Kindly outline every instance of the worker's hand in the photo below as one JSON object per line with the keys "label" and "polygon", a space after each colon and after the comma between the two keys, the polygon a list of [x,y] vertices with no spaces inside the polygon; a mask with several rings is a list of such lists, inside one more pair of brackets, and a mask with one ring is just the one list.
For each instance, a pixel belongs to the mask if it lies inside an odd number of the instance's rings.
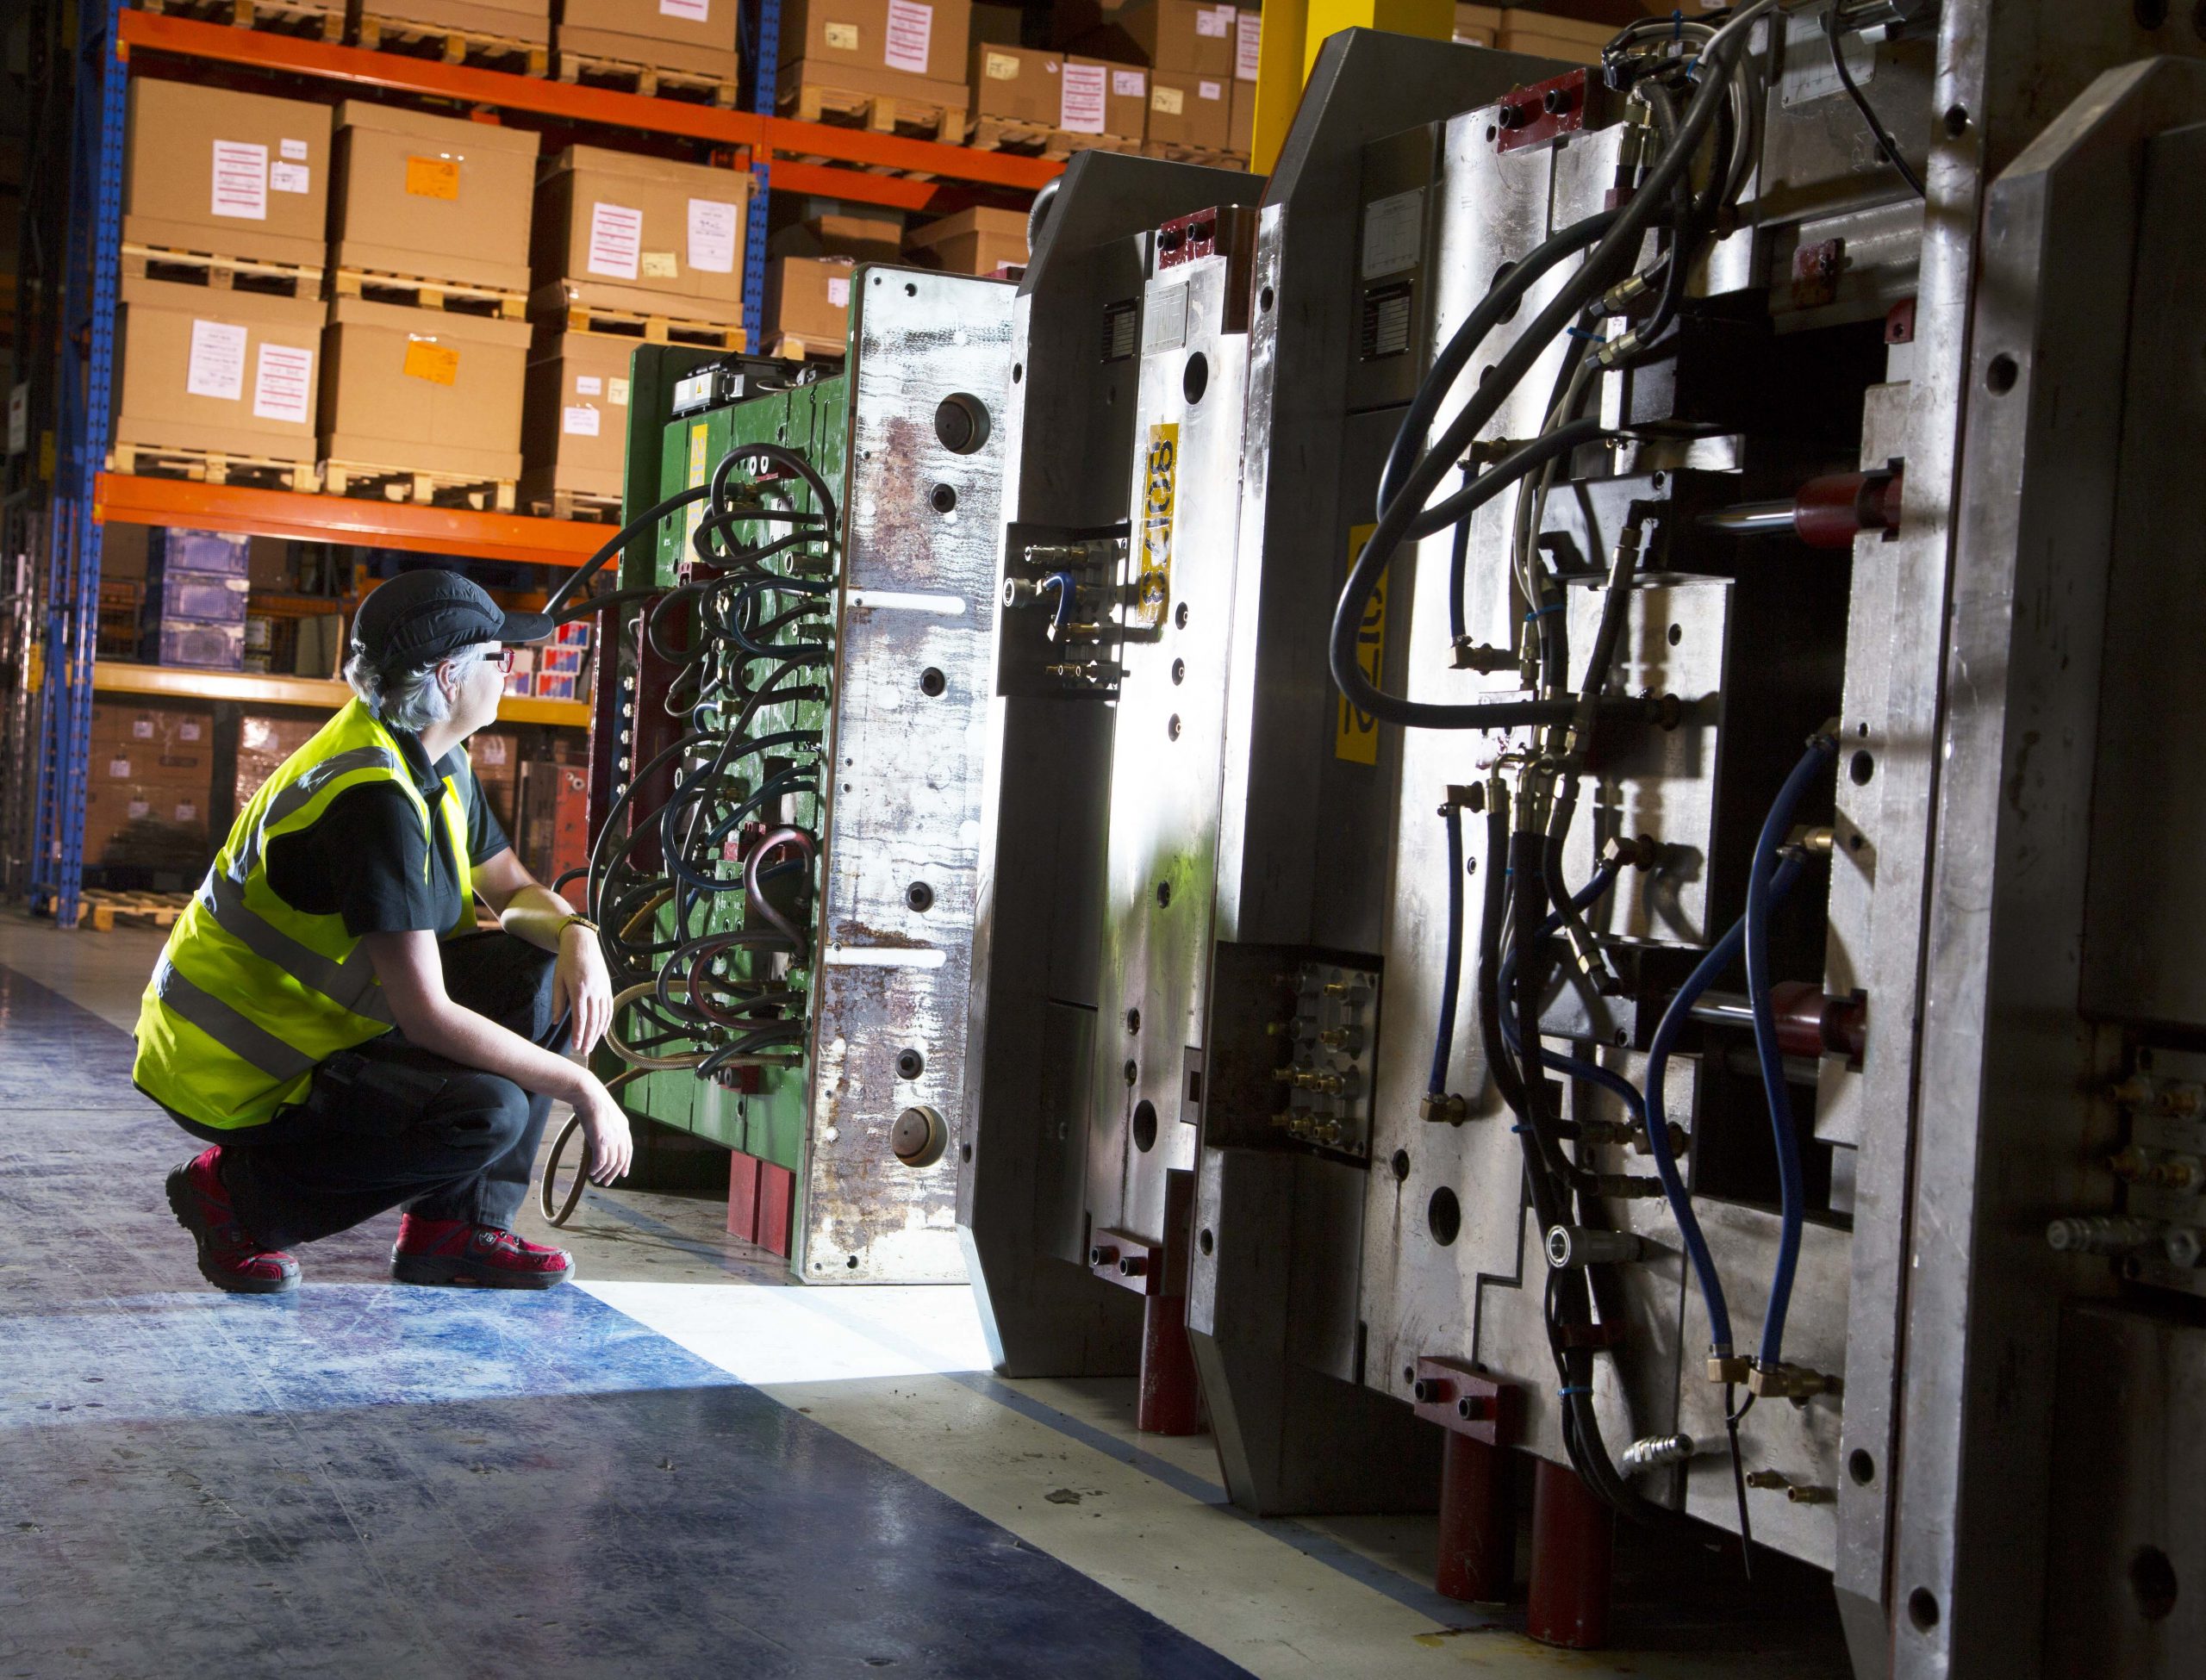
{"label": "worker's hand", "polygon": [[608,1185],[626,1174],[632,1163],[633,1148],[628,1118],[601,1081],[591,1076],[575,1105],[589,1149],[588,1177],[599,1185]]}
{"label": "worker's hand", "polygon": [[572,1014],[574,1048],[585,1057],[593,1050],[610,1024],[612,997],[609,976],[595,931],[572,923],[562,930],[555,968],[553,1007],[556,1016]]}

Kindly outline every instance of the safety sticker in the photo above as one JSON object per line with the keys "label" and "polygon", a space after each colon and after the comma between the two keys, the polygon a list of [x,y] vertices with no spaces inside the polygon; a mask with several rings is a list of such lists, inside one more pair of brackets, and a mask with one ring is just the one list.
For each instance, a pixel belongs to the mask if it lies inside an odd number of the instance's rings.
{"label": "safety sticker", "polygon": [[[1389,578],[1382,570],[1371,592],[1358,632],[1356,655],[1358,667],[1374,688],[1379,686],[1385,659],[1386,620]],[[1378,739],[1375,718],[1354,707],[1344,694],[1338,698],[1335,749],[1337,758],[1374,767],[1378,763]],[[1349,528],[1344,576],[1355,566],[1376,525],[1364,524]]]}
{"label": "safety sticker", "polygon": [[1138,628],[1161,629],[1169,607],[1180,426],[1175,421],[1151,425],[1145,454],[1140,551],[1134,624]]}
{"label": "safety sticker", "polygon": [[440,345],[431,339],[410,338],[404,353],[402,371],[404,375],[448,387],[456,384],[460,358],[458,349]]}
{"label": "safety sticker", "polygon": [[404,188],[407,195],[454,201],[459,197],[460,161],[452,158],[410,155],[406,159]]}

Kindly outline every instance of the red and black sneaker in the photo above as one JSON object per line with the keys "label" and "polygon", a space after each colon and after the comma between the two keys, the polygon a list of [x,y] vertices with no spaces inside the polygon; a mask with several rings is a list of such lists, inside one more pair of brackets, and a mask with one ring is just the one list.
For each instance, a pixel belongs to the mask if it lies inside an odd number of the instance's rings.
{"label": "red and black sneaker", "polygon": [[247,1233],[238,1221],[220,1175],[221,1147],[214,1145],[169,1174],[165,1182],[167,1198],[177,1219],[196,1239],[198,1267],[205,1278],[219,1288],[234,1292],[273,1294],[296,1289],[301,1268],[290,1254],[264,1248]]}
{"label": "red and black sneaker", "polygon": [[572,1256],[565,1251],[531,1242],[504,1229],[463,1221],[431,1219],[410,1214],[403,1215],[392,1255],[392,1275],[399,1282],[433,1285],[470,1285],[497,1288],[546,1289],[567,1280],[573,1273]]}

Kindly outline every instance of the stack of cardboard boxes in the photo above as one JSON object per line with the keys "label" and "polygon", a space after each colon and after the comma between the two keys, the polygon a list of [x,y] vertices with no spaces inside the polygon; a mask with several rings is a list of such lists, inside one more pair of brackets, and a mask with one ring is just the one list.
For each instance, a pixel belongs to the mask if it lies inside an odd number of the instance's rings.
{"label": "stack of cardboard boxes", "polygon": [[546,72],[551,40],[550,0],[360,0],[356,10],[355,40],[362,48],[396,47],[433,53],[453,63],[464,62],[539,77]]}
{"label": "stack of cardboard boxes", "polygon": [[1117,61],[1145,65],[1150,72],[1145,154],[1175,159],[1225,158],[1231,151],[1234,128],[1232,101],[1237,83],[1240,33],[1237,8],[1229,3],[1209,3],[1209,0],[1136,0],[1114,7],[1100,0],[1062,0],[1055,16],[1060,42],[1069,49]]}
{"label": "stack of cardboard boxes", "polygon": [[935,221],[906,234],[905,261],[913,264],[954,273],[1011,278],[1006,271],[1021,270],[1029,258],[1026,212],[975,207]]}
{"label": "stack of cardboard boxes", "polygon": [[119,884],[179,888],[203,871],[209,857],[208,818],[214,723],[209,711],[190,707],[122,706],[103,700],[92,706],[84,855],[87,866],[141,872],[140,877]]}
{"label": "stack of cardboard boxes", "polygon": [[1502,50],[1588,65],[1599,63],[1601,49],[1618,31],[1616,23],[1591,22],[1513,7],[1499,13],[1493,44]]}
{"label": "stack of cardboard boxes", "polygon": [[734,104],[738,75],[738,0],[564,0],[558,38],[558,75],[563,81],[608,80],[646,96],[665,90],[705,97],[723,107]]}
{"label": "stack of cardboard boxes", "polygon": [[141,655],[161,665],[230,671],[243,670],[247,597],[249,538],[242,535],[155,526],[149,531],[140,644]]}
{"label": "stack of cardboard boxes", "polygon": [[521,316],[528,277],[529,200],[539,141],[533,134],[350,101],[337,106],[332,291],[324,347],[321,432],[333,490],[387,480],[418,501],[452,485],[489,487],[477,499],[509,511],[520,469],[521,399],[530,333]]}
{"label": "stack of cardboard boxes", "polygon": [[782,355],[842,355],[846,344],[852,271],[859,262],[900,262],[901,222],[891,214],[870,213],[863,215],[825,215],[779,229],[770,240],[765,298],[766,350]]}
{"label": "stack of cardboard boxes", "polygon": [[1137,150],[1145,133],[1149,72],[1141,65],[1014,45],[978,41],[971,48],[969,78],[974,121],[969,143],[983,150],[1000,149],[1008,142],[1031,145],[1052,158],[1083,149]]}
{"label": "stack of cardboard boxes", "polygon": [[781,22],[778,108],[802,121],[852,121],[882,132],[902,131],[956,145],[964,140],[969,102],[969,0],[785,0]]}
{"label": "stack of cardboard boxes", "polygon": [[545,512],[574,512],[578,506],[617,507],[620,494],[627,417],[629,362],[636,344],[645,338],[729,349],[743,348],[743,288],[751,175],[746,172],[576,145],[544,161],[535,188],[532,259],[535,335],[527,379],[527,497]]}
{"label": "stack of cardboard boxes", "polygon": [[234,786],[234,810],[242,810],[265,781],[281,765],[328,721],[321,715],[246,714],[240,719]]}
{"label": "stack of cardboard boxes", "polygon": [[129,83],[115,432],[116,470],[134,472],[141,464],[177,465],[219,482],[251,476],[281,488],[315,488],[316,387],[332,123],[326,106],[134,76]]}

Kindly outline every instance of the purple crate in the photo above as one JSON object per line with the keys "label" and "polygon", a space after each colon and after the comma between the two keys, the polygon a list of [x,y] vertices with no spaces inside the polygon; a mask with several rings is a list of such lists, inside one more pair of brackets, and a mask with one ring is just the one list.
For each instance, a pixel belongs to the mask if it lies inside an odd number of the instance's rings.
{"label": "purple crate", "polygon": [[178,619],[209,624],[244,624],[251,586],[246,577],[171,572],[147,590],[145,614],[148,625]]}
{"label": "purple crate", "polygon": [[150,531],[147,553],[149,582],[159,579],[165,572],[183,572],[244,578],[248,575],[249,538],[238,534],[168,527],[154,527]]}
{"label": "purple crate", "polygon": [[244,665],[244,624],[208,624],[169,620],[159,625],[157,662],[159,665],[241,672]]}

